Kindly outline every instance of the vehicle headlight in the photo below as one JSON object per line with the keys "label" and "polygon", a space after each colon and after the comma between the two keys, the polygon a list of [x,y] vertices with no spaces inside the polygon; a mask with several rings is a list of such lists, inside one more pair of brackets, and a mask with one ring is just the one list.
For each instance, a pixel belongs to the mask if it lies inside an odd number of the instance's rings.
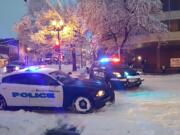
{"label": "vehicle headlight", "polygon": [[21,67],[17,66],[15,67],[15,71],[20,70],[20,68]]}
{"label": "vehicle headlight", "polygon": [[4,73],[8,72],[7,71],[7,67],[4,67],[3,70]]}
{"label": "vehicle headlight", "polygon": [[144,74],[140,71],[138,71],[136,72],[140,75]]}
{"label": "vehicle headlight", "polygon": [[114,75],[119,78],[121,77],[121,73],[117,72],[113,72],[113,76]]}
{"label": "vehicle headlight", "polygon": [[128,77],[129,75],[129,73],[128,72],[124,72],[125,76]]}
{"label": "vehicle headlight", "polygon": [[96,93],[96,97],[103,97],[105,95],[105,91],[103,90],[99,90],[97,94]]}

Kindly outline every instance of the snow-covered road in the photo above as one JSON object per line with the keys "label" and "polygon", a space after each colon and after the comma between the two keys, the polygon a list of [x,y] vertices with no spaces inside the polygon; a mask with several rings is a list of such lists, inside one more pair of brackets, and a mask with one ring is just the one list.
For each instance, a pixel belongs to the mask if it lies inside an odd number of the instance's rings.
{"label": "snow-covered road", "polygon": [[180,75],[154,76],[146,75],[145,77],[144,75],[145,81],[140,88],[126,91],[116,91],[116,103],[113,105],[105,107],[98,111],[91,114],[81,115],[83,114],[62,113],[64,112],[56,113],[52,112],[48,113],[42,113],[19,111],[12,112],[0,111],[0,135],[10,135],[14,134],[19,135],[41,135],[46,129],[50,129],[54,127],[58,126],[58,121],[61,121],[78,126],[78,128],[83,129],[82,135],[180,135]]}

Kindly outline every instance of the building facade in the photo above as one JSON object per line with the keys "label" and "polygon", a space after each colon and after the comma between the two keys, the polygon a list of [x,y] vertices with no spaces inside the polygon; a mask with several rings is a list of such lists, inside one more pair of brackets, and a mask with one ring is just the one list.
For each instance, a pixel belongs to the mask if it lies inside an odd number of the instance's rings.
{"label": "building facade", "polygon": [[0,52],[1,58],[5,57],[6,60],[7,58],[9,62],[12,61],[18,60],[19,58],[19,41],[15,39],[11,38],[6,38],[8,39],[0,39]]}
{"label": "building facade", "polygon": [[[170,32],[160,34],[156,34],[142,35],[134,36],[130,42],[131,43],[133,44],[130,52],[133,53],[134,57],[136,58],[141,57],[140,61],[137,58],[137,62],[138,60],[140,65],[143,67],[146,72],[175,72],[180,71],[180,0],[161,0],[163,5],[163,15],[158,18],[160,18],[162,22],[166,24],[169,31]],[[103,41],[107,44],[113,44],[113,40],[106,40],[108,41]]]}

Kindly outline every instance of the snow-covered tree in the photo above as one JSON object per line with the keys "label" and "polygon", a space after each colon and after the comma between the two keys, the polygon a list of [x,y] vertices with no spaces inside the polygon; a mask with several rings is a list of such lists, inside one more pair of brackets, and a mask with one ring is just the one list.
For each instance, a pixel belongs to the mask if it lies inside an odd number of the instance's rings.
{"label": "snow-covered tree", "polygon": [[[20,46],[21,52],[19,53],[23,56],[19,57],[23,60],[25,59],[25,56],[30,55],[30,54],[29,50],[34,53],[38,52],[43,52],[39,50],[44,50],[42,47],[32,41],[32,36],[37,30],[36,26],[35,25],[35,19],[36,21],[35,15],[40,12],[43,11],[49,11],[47,10],[52,9],[52,7],[49,1],[50,0],[26,0],[28,9],[28,14],[23,17],[19,22],[14,25],[16,33],[17,31],[18,38],[20,42]],[[29,47],[30,49],[28,49]],[[40,53],[36,53],[38,54]]]}
{"label": "snow-covered tree", "polygon": [[[63,45],[60,46],[63,47],[70,47],[71,44],[76,44],[76,48],[78,48],[80,43],[79,41],[84,38],[83,32],[85,31],[84,28],[83,21],[76,15],[77,13],[75,7],[69,8],[66,7],[64,8],[60,0],[57,0],[57,4],[53,7],[50,3],[49,0],[38,0],[40,1],[32,0],[28,0],[28,4],[29,10],[28,15],[25,16],[16,26],[16,30],[19,36],[19,39],[22,39],[26,47],[25,48],[29,47],[36,51],[41,52],[53,51],[53,45],[55,45],[60,39],[62,43],[63,41]],[[60,22],[64,22],[61,30],[59,30],[58,26]],[[52,24],[54,23],[52,22],[57,22],[56,26]],[[25,23],[27,25],[22,25]]]}
{"label": "snow-covered tree", "polygon": [[[78,6],[79,8],[79,14],[85,21],[88,26],[97,36],[101,40],[104,38],[110,38],[114,39],[115,44],[119,47],[119,52],[122,52],[122,50],[131,36],[141,34],[145,34],[157,32],[161,32],[166,30],[166,26],[159,20],[157,16],[159,16],[162,12],[162,4],[160,0],[80,0],[80,2]],[[118,40],[118,38],[120,39],[122,40]]]}

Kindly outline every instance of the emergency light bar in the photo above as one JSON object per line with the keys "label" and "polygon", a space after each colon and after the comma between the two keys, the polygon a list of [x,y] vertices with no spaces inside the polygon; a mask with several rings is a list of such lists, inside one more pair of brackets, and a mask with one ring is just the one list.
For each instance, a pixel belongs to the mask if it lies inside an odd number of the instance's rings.
{"label": "emergency light bar", "polygon": [[45,68],[45,66],[43,65],[39,66],[31,66],[25,69],[25,71],[33,71],[31,72],[36,71],[42,68]]}
{"label": "emergency light bar", "polygon": [[103,58],[99,61],[102,63],[113,62],[120,62],[120,59],[118,58]]}

